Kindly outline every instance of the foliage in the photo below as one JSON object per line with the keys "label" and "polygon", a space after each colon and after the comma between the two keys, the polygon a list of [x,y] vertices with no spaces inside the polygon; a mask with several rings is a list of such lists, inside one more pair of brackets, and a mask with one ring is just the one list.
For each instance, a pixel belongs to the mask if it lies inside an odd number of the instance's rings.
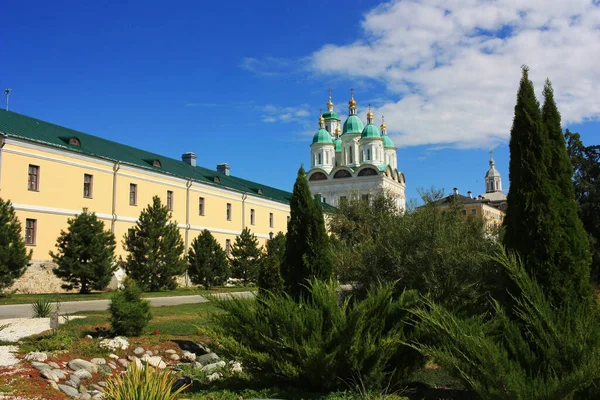
{"label": "foliage", "polygon": [[92,290],[104,290],[109,283],[113,273],[117,267],[114,256],[114,252],[116,245],[114,235],[108,230],[104,232],[104,223],[97,218],[95,214],[85,211],[72,219],[68,219],[68,228],[66,232],[62,229],[56,243],[57,253],[49,252],[52,259],[59,267],[53,270],[55,275],[67,282],[61,286],[69,290],[76,288],[82,293],[88,293]]}
{"label": "foliage", "polygon": [[22,353],[27,353],[31,351],[49,352],[65,350],[71,350],[74,341],[72,336],[60,331],[57,333],[40,336],[36,336],[25,338],[19,350]]}
{"label": "foliage", "polygon": [[529,271],[549,294],[551,301],[558,306],[569,301],[585,301],[592,304],[592,293],[589,278],[589,265],[590,261],[585,234],[576,214],[573,191],[569,171],[570,166],[565,165],[566,153],[562,133],[557,132],[560,128],[560,117],[553,100],[551,87],[547,84],[544,93],[546,100],[542,114],[535,96],[533,85],[529,79],[527,67],[523,67],[523,73],[514,110],[515,114],[511,131],[509,176],[511,184],[507,200],[508,206],[504,220],[504,231],[503,241],[506,247],[519,253]]}
{"label": "foliage", "polygon": [[32,250],[27,251],[21,229],[21,224],[15,213],[14,209],[10,201],[0,198],[0,290],[10,287],[15,280],[24,274],[27,265],[31,259]]}
{"label": "foliage", "polygon": [[276,377],[281,381],[313,390],[328,390],[345,387],[346,383],[359,376],[367,386],[374,389],[383,384],[387,374],[391,374],[394,380],[406,377],[422,360],[414,350],[400,344],[413,337],[413,327],[404,323],[408,315],[403,309],[416,305],[417,295],[413,292],[404,293],[394,301],[392,285],[384,284],[373,288],[363,300],[339,302],[336,283],[310,279],[306,287],[307,295],[296,300],[287,293],[254,299],[215,299],[216,305],[227,312],[212,316],[213,328],[205,329],[222,347],[220,351],[241,362],[247,370]]}
{"label": "foliage", "polygon": [[494,249],[494,240],[486,237],[481,217],[471,217],[464,221],[461,215],[461,207],[454,201],[446,208],[442,208],[438,202],[443,196],[443,191],[421,191],[425,205],[403,214],[397,211],[392,199],[386,196],[374,198],[371,206],[360,200],[349,200],[332,216],[330,224],[340,281],[354,284],[357,294],[364,293],[371,285],[381,281],[394,281],[396,294],[411,289],[428,294],[436,301],[455,309],[478,310],[488,307],[487,297],[494,289],[498,274],[497,268],[488,260]]}
{"label": "foliage", "polygon": [[139,366],[133,362],[124,374],[117,375],[108,380],[105,389],[103,399],[110,400],[175,400],[182,391],[186,389],[189,385],[184,385],[172,391],[173,385],[178,378],[173,374],[169,368],[163,370],[148,366],[144,367]]}
{"label": "foliage", "polygon": [[171,214],[167,207],[161,204],[159,196],[154,196],[152,204],[142,211],[131,236],[127,233],[124,237],[124,246],[128,253],[125,265],[125,269],[128,275],[136,281],[144,291],[173,290],[176,286],[175,277],[184,273],[187,266],[183,257],[184,245],[176,221],[170,221]]}
{"label": "foliage", "polygon": [[574,183],[575,197],[577,201],[579,215],[589,236],[589,240],[592,253],[592,269],[596,282],[600,282],[600,145],[588,146],[584,146],[578,133],[572,133],[567,129],[565,133],[565,137],[567,144],[567,148],[574,171]]}
{"label": "foliage", "polygon": [[188,274],[191,280],[195,284],[201,284],[208,290],[213,286],[222,284],[227,280],[229,272],[229,262],[225,253],[221,246],[212,235],[210,231],[205,229],[193,240],[188,253]]}
{"label": "foliage", "polygon": [[48,299],[37,299],[32,305],[33,318],[45,318],[49,317],[52,311],[52,302]]}
{"label": "foliage", "polygon": [[290,205],[290,219],[286,236],[286,248],[284,261],[281,267],[281,274],[285,283],[285,290],[295,299],[300,299],[304,293],[307,280],[314,277],[327,280],[333,276],[333,265],[331,249],[328,236],[324,224],[324,220],[320,203],[314,202],[310,192],[303,167],[301,166],[298,172]]}
{"label": "foliage", "polygon": [[286,237],[283,232],[279,231],[274,237],[267,242],[266,247],[266,252],[268,256],[275,257],[277,258],[277,262],[278,262],[280,266],[283,261],[285,256],[286,242]]}
{"label": "foliage", "polygon": [[271,255],[267,254],[261,258],[259,266],[258,283],[259,291],[259,296],[264,296],[270,294],[278,294],[283,292],[284,288],[284,283],[280,271],[280,264],[279,259],[276,254]]}
{"label": "foliage", "polygon": [[125,287],[123,291],[116,292],[113,296],[109,307],[111,327],[114,335],[133,336],[139,336],[152,318],[149,301],[141,299],[141,291],[136,282],[127,278],[124,283]]}
{"label": "foliage", "polygon": [[481,398],[494,399],[544,399],[597,398],[598,393],[589,393],[600,376],[600,333],[597,328],[600,318],[597,308],[591,313],[588,303],[568,303],[561,308],[555,308],[544,293],[543,287],[533,280],[517,257],[506,253],[502,248],[496,258],[516,287],[518,295],[514,295],[514,307],[510,315],[497,301],[493,301],[494,309],[491,315],[471,316],[461,316],[430,300],[425,300],[423,307],[413,310],[417,322],[425,335],[438,338],[435,344],[414,344],[415,348],[425,354],[431,355],[447,371],[459,378]]}
{"label": "foliage", "polygon": [[233,278],[241,279],[244,285],[246,285],[251,281],[255,282],[257,279],[261,252],[258,241],[255,235],[247,227],[242,230],[241,234],[237,236],[231,249],[231,274]]}

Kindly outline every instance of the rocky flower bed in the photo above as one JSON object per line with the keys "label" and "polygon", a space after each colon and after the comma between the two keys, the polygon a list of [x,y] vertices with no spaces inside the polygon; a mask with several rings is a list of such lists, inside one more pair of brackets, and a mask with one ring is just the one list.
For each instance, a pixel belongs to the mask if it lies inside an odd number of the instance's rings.
{"label": "rocky flower bed", "polygon": [[[96,399],[102,399],[106,382],[111,376],[125,372],[129,366],[133,363],[143,367],[150,366],[161,369],[170,368],[175,373],[180,373],[185,369],[197,370],[209,381],[214,381],[220,379],[225,371],[234,374],[242,372],[242,367],[240,363],[232,361],[228,362],[220,359],[218,355],[202,344],[185,344],[186,349],[179,348],[173,343],[173,348],[151,350],[140,347],[131,348],[126,338],[117,337],[112,339],[103,339],[98,343],[99,349],[112,351],[108,357],[97,357],[88,359],[78,358],[71,359],[65,358],[65,353],[30,352],[23,357],[54,389],[59,390],[71,398],[83,400]],[[174,386],[191,382],[192,378],[188,376],[181,376]]]}

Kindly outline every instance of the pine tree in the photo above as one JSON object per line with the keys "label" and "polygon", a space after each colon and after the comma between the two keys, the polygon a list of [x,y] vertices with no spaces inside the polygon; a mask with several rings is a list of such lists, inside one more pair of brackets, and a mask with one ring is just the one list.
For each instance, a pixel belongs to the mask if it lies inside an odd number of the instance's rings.
{"label": "pine tree", "polygon": [[221,246],[209,231],[205,229],[193,240],[188,253],[188,275],[193,283],[203,285],[207,290],[216,285],[222,285],[227,280],[228,276],[229,262],[225,253]]}
{"label": "pine tree", "polygon": [[125,264],[125,269],[129,277],[135,280],[144,291],[157,291],[166,289],[170,290],[176,287],[176,276],[183,274],[186,268],[186,263],[183,257],[184,245],[176,222],[170,222],[171,213],[161,202],[159,196],[153,196],[153,203],[142,211],[132,233],[124,235],[124,246],[128,253]]}
{"label": "pine tree", "polygon": [[300,299],[305,291],[305,286],[310,278],[316,277],[322,279],[331,279],[332,262],[328,237],[324,225],[324,221],[320,205],[315,205],[310,192],[303,167],[301,165],[297,176],[290,205],[290,219],[286,236],[286,246],[285,259],[281,269],[281,274],[285,283],[285,290],[296,300]]}
{"label": "pine tree", "polygon": [[276,295],[282,293],[284,289],[284,284],[280,270],[280,262],[276,255],[272,254],[266,254],[261,259],[259,265],[259,269],[257,283],[259,288],[258,293],[259,297],[264,297],[268,295]]}
{"label": "pine tree", "polygon": [[560,276],[553,276],[555,291],[553,295],[565,298],[575,294],[574,301],[586,300],[593,301],[593,293],[591,283],[591,256],[587,234],[579,217],[572,178],[574,173],[567,150],[561,126],[561,117],[555,102],[553,90],[550,82],[547,78],[543,92],[544,102],[542,109],[542,118],[547,132],[550,158],[548,173],[550,179],[554,186],[553,209],[557,214],[558,221],[553,222],[559,231],[554,237],[557,241],[555,245],[555,253],[550,255],[552,261],[560,272]]}
{"label": "pine tree", "polygon": [[16,215],[13,207],[10,201],[0,198],[0,290],[4,289],[12,285],[15,280],[24,274],[27,264],[31,261],[32,250],[27,251],[21,229],[21,225]]}
{"label": "pine tree", "polygon": [[116,244],[114,235],[109,231],[104,230],[104,222],[100,221],[95,214],[85,211],[73,218],[67,220],[68,228],[66,232],[62,230],[56,244],[57,252],[50,252],[51,259],[59,266],[54,271],[55,275],[67,282],[61,286],[66,289],[79,289],[80,293],[88,293],[92,290],[104,290],[109,283],[113,273],[117,267],[114,256]]}
{"label": "pine tree", "polygon": [[266,248],[266,252],[268,256],[275,257],[280,265],[283,261],[285,256],[286,242],[286,237],[284,233],[280,231],[271,239],[267,243]]}
{"label": "pine tree", "polygon": [[259,258],[261,254],[257,238],[248,228],[244,228],[239,236],[237,236],[231,250],[231,255],[232,277],[234,278],[241,279],[244,285],[246,285],[251,281],[256,281],[258,275],[259,263]]}
{"label": "pine tree", "polygon": [[[505,234],[502,240],[508,249],[515,251],[522,257],[529,272],[547,292],[552,302],[558,307],[574,298],[589,297],[580,264],[576,267],[576,277],[570,276],[574,271],[567,264],[575,259],[570,257],[563,259],[561,252],[568,252],[568,242],[564,236],[575,232],[566,231],[562,225],[569,219],[565,197],[561,194],[565,184],[558,184],[556,175],[551,174],[553,159],[558,157],[558,150],[554,150],[538,102],[535,97],[534,88],[528,76],[528,68],[523,66],[523,73],[518,93],[509,147],[510,151],[508,207],[504,221]],[[546,122],[551,125],[556,123],[556,116],[552,115],[550,102],[547,108]],[[562,169],[556,173],[565,174]],[[577,222],[567,222],[574,226]]]}

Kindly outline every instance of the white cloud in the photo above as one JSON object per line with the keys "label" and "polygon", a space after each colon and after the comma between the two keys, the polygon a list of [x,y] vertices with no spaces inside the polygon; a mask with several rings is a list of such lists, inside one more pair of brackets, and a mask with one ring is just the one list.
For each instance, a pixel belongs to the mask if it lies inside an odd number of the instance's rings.
{"label": "white cloud", "polygon": [[[311,114],[309,106],[305,104],[294,106],[284,106],[269,104],[261,106],[257,106],[257,110],[261,113],[262,121],[268,123],[273,123],[277,122],[284,123],[290,123],[292,122],[300,124],[300,126],[305,127],[308,123],[309,118]],[[318,112],[314,118],[316,122],[318,118]]]}
{"label": "white cloud", "polygon": [[[362,33],[353,43],[346,45],[326,44],[311,56],[311,69],[316,72],[354,80],[374,79],[383,83],[393,100],[377,104],[376,115],[385,114],[387,127],[398,146],[441,144],[462,148],[477,147],[491,147],[509,136],[522,64],[528,64],[540,103],[544,79],[549,76],[555,91],[555,96],[564,124],[600,117],[600,69],[598,65],[600,50],[600,3],[595,0],[404,0],[384,4],[368,12],[361,23]],[[357,92],[356,97],[359,102],[370,101]]]}

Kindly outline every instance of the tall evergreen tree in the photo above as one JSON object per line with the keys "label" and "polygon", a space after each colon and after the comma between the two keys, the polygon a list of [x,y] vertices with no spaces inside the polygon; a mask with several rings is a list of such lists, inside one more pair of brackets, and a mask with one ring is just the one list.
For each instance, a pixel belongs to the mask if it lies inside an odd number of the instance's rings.
{"label": "tall evergreen tree", "polygon": [[591,283],[591,256],[587,234],[579,217],[572,178],[573,171],[561,125],[561,117],[555,102],[553,90],[550,82],[547,78],[543,91],[544,101],[542,109],[542,118],[547,132],[550,158],[548,173],[550,179],[554,186],[553,210],[558,218],[554,223],[561,232],[556,236],[555,252],[550,262],[554,263],[560,272],[560,276],[553,277],[558,292],[553,294],[566,298],[571,293],[575,294],[574,302],[583,299],[593,300],[593,293]]}
{"label": "tall evergreen tree", "polygon": [[159,196],[154,196],[152,204],[142,211],[132,233],[124,235],[124,247],[128,252],[125,267],[128,276],[135,280],[144,291],[157,291],[167,289],[174,289],[176,285],[176,277],[184,273],[186,268],[186,263],[183,257],[184,245],[176,222],[170,221],[171,213],[161,202]]}
{"label": "tall evergreen tree", "polygon": [[257,281],[261,250],[256,237],[247,227],[242,230],[241,234],[237,236],[231,250],[231,255],[232,277],[234,278],[241,279],[244,285],[246,285],[251,281]]}
{"label": "tall evergreen tree", "polygon": [[285,259],[281,269],[281,274],[285,283],[285,290],[295,299],[300,299],[305,292],[305,286],[310,278],[330,279],[332,275],[332,260],[329,239],[325,230],[323,216],[321,207],[316,205],[311,195],[303,166],[301,166],[298,172],[290,205],[290,219],[286,236],[286,246]]}
{"label": "tall evergreen tree", "polygon": [[228,277],[229,262],[224,250],[209,231],[205,229],[192,242],[188,254],[188,275],[193,283],[203,285],[207,290],[216,285],[220,285],[224,284]]}
{"label": "tall evergreen tree", "polygon": [[267,256],[275,257],[280,265],[283,261],[285,256],[286,242],[286,238],[284,233],[280,231],[271,239],[267,242],[266,249]]}
{"label": "tall evergreen tree", "polygon": [[67,282],[61,286],[69,290],[74,288],[79,289],[80,293],[88,293],[92,290],[103,290],[110,282],[113,273],[117,267],[115,262],[114,253],[116,245],[115,238],[112,232],[104,230],[104,222],[98,219],[95,213],[84,212],[71,219],[67,219],[68,227],[67,231],[62,230],[56,244],[57,252],[50,252],[51,259],[59,266],[54,271],[55,275]]}
{"label": "tall evergreen tree", "polygon": [[31,259],[32,254],[31,250],[27,251],[21,229],[21,224],[15,213],[14,209],[10,201],[0,198],[0,290],[10,287],[16,279],[22,276],[27,266]]}
{"label": "tall evergreen tree", "polygon": [[[513,125],[511,129],[509,174],[510,188],[507,201],[508,205],[504,222],[505,231],[503,241],[506,247],[520,254],[524,260],[530,274],[534,276],[548,294],[553,303],[559,306],[574,299],[589,298],[589,293],[584,286],[583,274],[579,271],[575,277],[571,276],[573,269],[567,266],[560,254],[566,251],[567,242],[563,237],[568,233],[563,229],[565,206],[561,202],[564,198],[561,194],[561,187],[550,173],[552,166],[553,152],[547,129],[543,119],[539,104],[535,96],[533,85],[528,76],[528,68],[524,66],[514,112]],[[555,118],[548,113],[547,119],[549,123]]]}

